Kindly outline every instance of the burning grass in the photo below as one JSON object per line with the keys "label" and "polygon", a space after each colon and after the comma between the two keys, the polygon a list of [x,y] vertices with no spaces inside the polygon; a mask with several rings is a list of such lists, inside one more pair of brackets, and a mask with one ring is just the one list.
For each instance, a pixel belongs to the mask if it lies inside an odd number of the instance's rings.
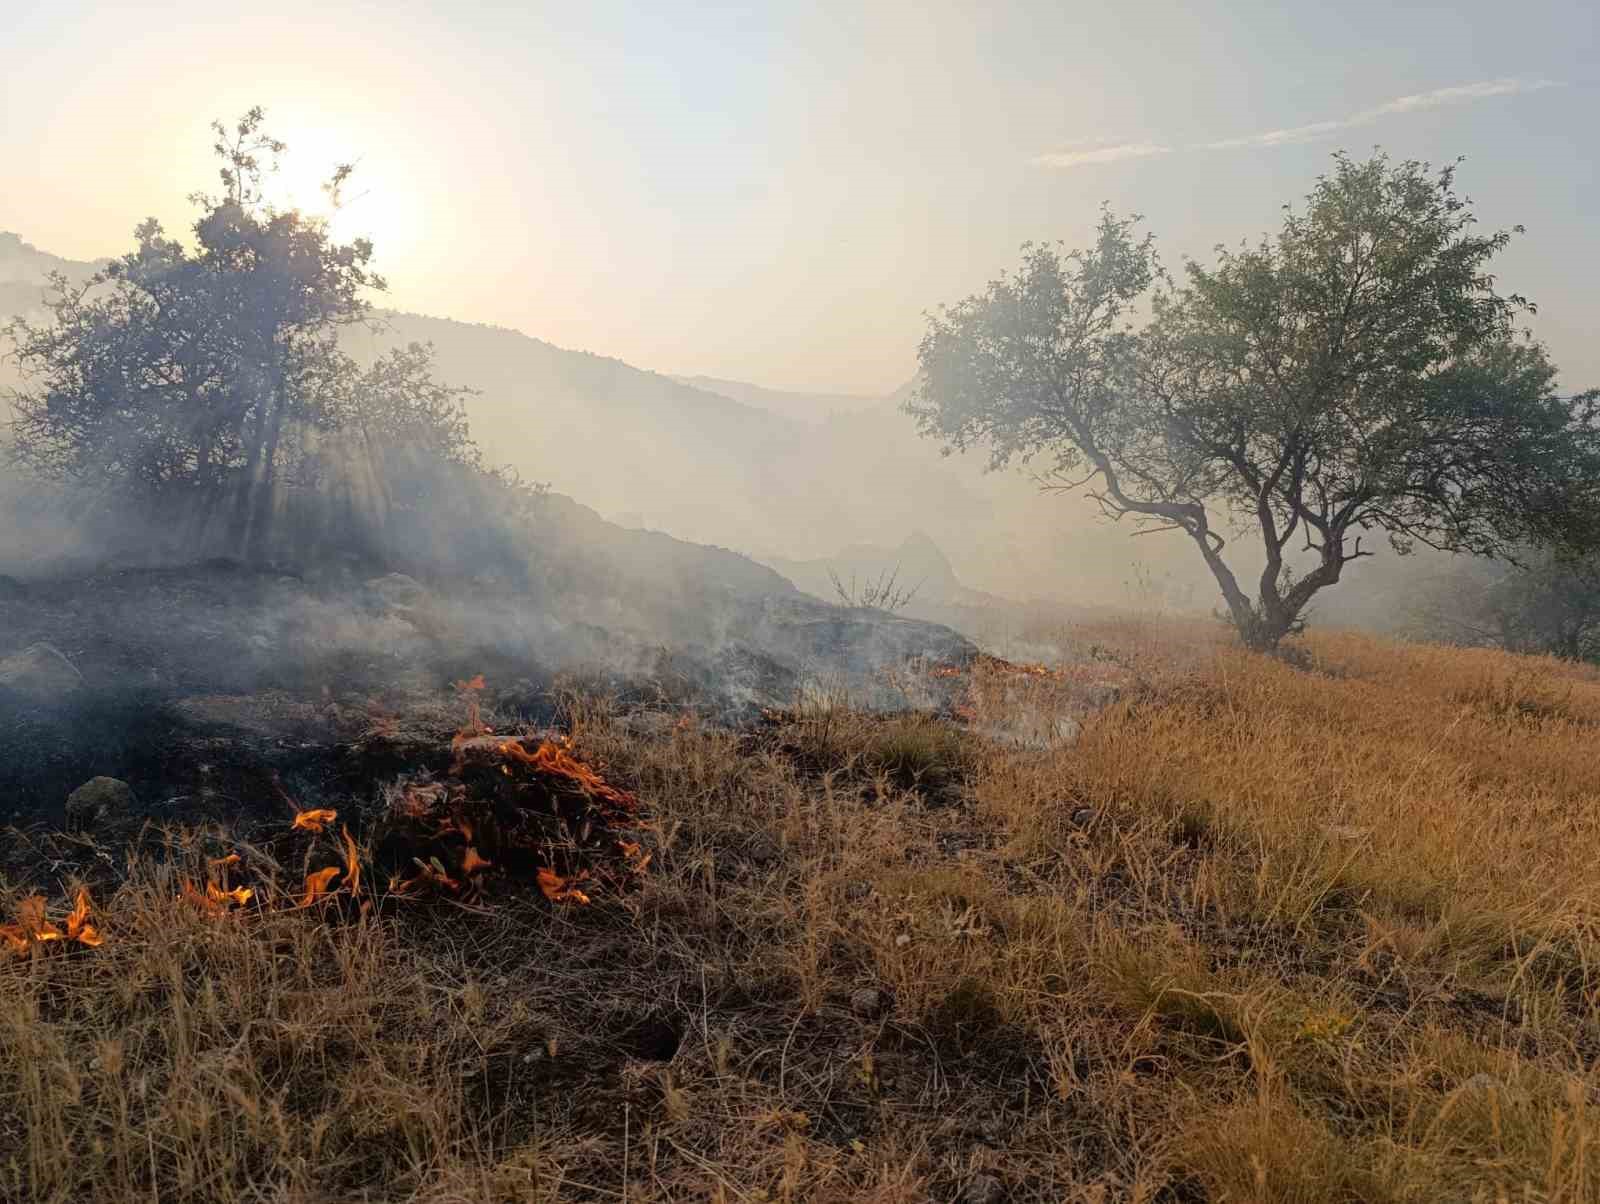
{"label": "burning grass", "polygon": [[[405,865],[439,906],[331,904],[359,865],[363,898],[391,896],[381,837],[347,846],[342,815],[262,849],[196,831],[82,903],[80,921],[105,939],[96,949],[67,938],[75,899],[6,911],[31,933],[61,932],[0,965],[0,1197],[43,1201],[720,1199],[724,1200],[1583,1201],[1600,1198],[1600,1005],[1599,766],[1592,754],[1600,678],[1558,663],[1326,634],[1307,643],[1308,671],[1225,649],[1123,692],[1068,742],[1032,748],[929,720],[814,709],[738,734],[686,721],[639,728],[594,705],[572,710],[568,745],[469,732],[452,775],[395,784],[393,799],[416,810]],[[551,905],[550,892],[583,891],[590,906]],[[579,755],[595,779],[555,771]],[[580,837],[588,813],[618,827]],[[330,870],[304,908],[305,876]]]}

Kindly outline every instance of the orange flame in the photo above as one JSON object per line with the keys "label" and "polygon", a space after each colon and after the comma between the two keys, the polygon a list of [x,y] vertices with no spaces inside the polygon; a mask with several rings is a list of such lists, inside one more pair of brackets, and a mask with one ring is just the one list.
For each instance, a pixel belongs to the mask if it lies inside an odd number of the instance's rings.
{"label": "orange flame", "polygon": [[75,904],[66,921],[66,935],[69,940],[74,940],[88,947],[98,947],[104,943],[104,939],[98,930],[89,920],[91,904],[87,888],[80,887],[76,893]]}
{"label": "orange flame", "polygon": [[307,875],[305,879],[305,891],[298,906],[308,907],[331,894],[328,887],[333,878],[342,873],[339,866],[331,866]]}
{"label": "orange flame", "polygon": [[203,893],[186,879],[181,883],[181,899],[198,907],[209,914],[219,915],[226,911],[230,903],[242,906],[254,896],[254,891],[246,886],[227,890],[209,880]]}
{"label": "orange flame", "polygon": [[356,894],[360,886],[361,874],[357,846],[347,826],[341,824],[341,833],[345,851],[346,862],[345,885],[352,895]]}
{"label": "orange flame", "polygon": [[323,808],[321,809],[310,809],[297,812],[292,825],[294,829],[308,831],[314,833],[322,833],[327,825],[337,819],[337,810]]}
{"label": "orange flame", "polygon": [[463,858],[462,872],[469,875],[492,866],[492,862],[482,857],[474,847],[469,845]]}
{"label": "orange flame", "polygon": [[63,939],[61,931],[48,921],[45,916],[46,902],[43,896],[37,894],[23,900],[18,904],[17,912],[20,925],[32,941],[41,943]]}
{"label": "orange flame", "polygon": [[497,748],[502,754],[545,774],[569,779],[590,795],[604,800],[628,812],[636,811],[637,801],[633,796],[610,785],[590,766],[574,757],[566,748],[545,740],[531,753],[519,741],[509,740],[501,743]]}
{"label": "orange flame", "polygon": [[541,867],[538,871],[538,880],[541,890],[550,901],[555,902],[571,901],[581,904],[589,904],[590,898],[573,884],[587,877],[587,873],[581,873],[574,879],[563,878],[548,867]]}

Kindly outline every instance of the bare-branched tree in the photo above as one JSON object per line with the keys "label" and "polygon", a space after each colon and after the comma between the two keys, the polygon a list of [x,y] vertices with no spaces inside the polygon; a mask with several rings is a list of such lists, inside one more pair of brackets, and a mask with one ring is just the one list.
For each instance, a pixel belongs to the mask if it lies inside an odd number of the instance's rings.
{"label": "bare-branched tree", "polygon": [[841,604],[848,607],[873,609],[892,614],[902,610],[912,602],[920,590],[922,583],[912,586],[901,585],[899,581],[899,565],[859,584],[853,572],[847,584],[834,569],[828,569],[828,575]]}

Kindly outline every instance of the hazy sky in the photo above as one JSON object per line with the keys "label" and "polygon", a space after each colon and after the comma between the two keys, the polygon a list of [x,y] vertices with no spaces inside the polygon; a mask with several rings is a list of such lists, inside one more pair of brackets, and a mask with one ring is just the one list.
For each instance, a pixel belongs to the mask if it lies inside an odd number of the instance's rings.
{"label": "hazy sky", "polygon": [[1600,20],[1593,0],[1411,4],[1390,0],[963,4],[863,2],[843,4],[385,3],[279,0],[270,5],[0,0],[0,226],[61,255],[116,254],[145,214],[185,227],[187,192],[213,184],[205,122],[261,102],[290,149],[288,184],[301,198],[338,158],[360,157],[355,199],[340,222],[373,232],[395,305],[500,325],[663,371],[723,375],[780,387],[883,393],[910,376],[923,309],[977,289],[1029,238],[1085,239],[1101,200],[1146,214],[1170,261],[1269,228],[1341,146],[1437,161],[1467,155],[1460,179],[1486,224],[1528,226],[1501,262],[1501,282],[1541,304],[1537,323],[1573,388],[1600,384],[1600,132]]}

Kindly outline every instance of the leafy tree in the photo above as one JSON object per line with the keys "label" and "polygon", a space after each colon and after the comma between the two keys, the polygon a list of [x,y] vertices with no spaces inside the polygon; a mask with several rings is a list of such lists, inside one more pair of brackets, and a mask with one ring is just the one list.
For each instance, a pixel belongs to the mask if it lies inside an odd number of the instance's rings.
{"label": "leafy tree", "polygon": [[[1301,626],[1307,605],[1354,561],[1373,554],[1362,535],[1381,531],[1402,555],[1417,544],[1488,555],[1535,543],[1589,540],[1600,468],[1599,392],[1563,399],[1554,392],[1556,373],[1543,348],[1516,328],[1527,300],[1497,292],[1487,265],[1513,232],[1480,233],[1454,185],[1455,169],[1337,155],[1299,213],[1288,209],[1280,231],[1252,246],[1218,250],[1215,267],[1189,263],[1181,286],[1163,273],[1150,236],[1138,237],[1135,220],[1104,214],[1092,249],[1028,244],[1019,270],[993,281],[985,292],[931,315],[919,351],[922,383],[907,407],[924,433],[957,448],[986,445],[994,467],[1043,455],[1057,480],[1086,485],[1107,516],[1189,535],[1221,589],[1231,620],[1247,645],[1267,650]],[[1251,532],[1264,560],[1252,599],[1231,565],[1220,525]],[[1136,326],[1134,310],[1148,297],[1148,319]]]}
{"label": "leafy tree", "polygon": [[[136,229],[136,248],[79,286],[55,279],[51,323],[13,322],[8,329],[28,386],[15,394],[14,449],[23,462],[49,475],[92,485],[120,504],[132,498],[256,561],[267,557],[290,495],[327,485],[331,474],[343,474],[343,490],[350,494],[354,444],[339,435],[362,423],[390,445],[403,438],[449,458],[476,463],[459,409],[459,392],[433,382],[426,348],[407,348],[364,373],[339,347],[339,330],[371,319],[367,291],[386,287],[369,266],[374,249],[367,239],[336,243],[323,219],[270,205],[263,189],[286,146],[262,131],[263,111],[255,107],[231,129],[214,123],[222,191],[190,198],[199,208],[192,249],[166,235],[153,218]],[[326,186],[334,198],[351,171],[340,166]],[[368,463],[358,475],[388,480]]]}
{"label": "leafy tree", "polygon": [[1439,575],[1425,584],[1413,608],[1413,622],[1425,637],[1473,645],[1498,647],[1514,652],[1548,654],[1571,660],[1600,662],[1600,554],[1575,554],[1559,549],[1531,548],[1514,561],[1476,562]]}

